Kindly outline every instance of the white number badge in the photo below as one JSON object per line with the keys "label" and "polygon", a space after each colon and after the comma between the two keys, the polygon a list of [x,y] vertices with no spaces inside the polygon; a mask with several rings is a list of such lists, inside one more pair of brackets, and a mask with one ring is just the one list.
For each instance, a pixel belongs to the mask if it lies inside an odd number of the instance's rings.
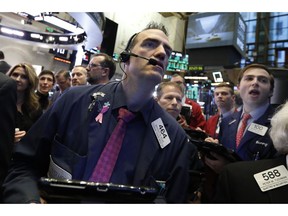
{"label": "white number badge", "polygon": [[155,134],[162,149],[170,143],[170,139],[169,137],[166,129],[161,118],[159,118],[157,119],[151,123],[153,129]]}
{"label": "white number badge", "polygon": [[268,129],[268,127],[258,124],[254,123],[251,123],[248,129],[248,131],[252,132],[259,135],[264,136],[266,133]]}
{"label": "white number badge", "polygon": [[288,184],[288,172],[284,165],[282,165],[275,167],[253,175],[255,176],[254,177],[262,192],[263,192],[277,188]]}

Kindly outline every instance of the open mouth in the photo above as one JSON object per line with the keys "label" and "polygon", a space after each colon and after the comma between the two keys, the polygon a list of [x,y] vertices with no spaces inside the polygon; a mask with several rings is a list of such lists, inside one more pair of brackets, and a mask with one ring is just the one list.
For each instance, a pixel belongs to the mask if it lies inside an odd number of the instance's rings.
{"label": "open mouth", "polygon": [[249,94],[255,96],[257,96],[261,93],[259,91],[254,89],[254,90],[249,91]]}

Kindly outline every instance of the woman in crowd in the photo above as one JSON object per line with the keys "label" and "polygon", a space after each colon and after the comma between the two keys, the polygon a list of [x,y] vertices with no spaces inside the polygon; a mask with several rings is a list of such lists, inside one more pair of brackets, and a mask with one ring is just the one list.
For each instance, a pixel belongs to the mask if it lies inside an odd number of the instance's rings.
{"label": "woman in crowd", "polygon": [[53,72],[49,70],[42,70],[38,76],[39,81],[36,93],[39,98],[39,100],[40,106],[43,111],[45,111],[50,107],[51,103],[51,101],[49,97],[49,93],[52,89],[55,83],[55,79],[54,72]]}
{"label": "woman in crowd", "polygon": [[15,133],[15,142],[19,142],[22,137],[23,137],[33,124],[42,114],[42,110],[40,106],[38,97],[35,92],[38,84],[38,80],[37,75],[32,65],[25,63],[19,63],[11,68],[7,73],[7,75],[16,81],[17,85],[17,113]]}

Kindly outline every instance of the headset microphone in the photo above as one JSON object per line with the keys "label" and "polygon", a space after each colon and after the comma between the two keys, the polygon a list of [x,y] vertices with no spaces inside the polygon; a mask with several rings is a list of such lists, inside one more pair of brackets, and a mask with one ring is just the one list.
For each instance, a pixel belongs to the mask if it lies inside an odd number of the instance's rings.
{"label": "headset microphone", "polygon": [[141,58],[147,60],[149,64],[153,65],[157,65],[158,63],[158,61],[154,59],[150,58],[148,58],[141,56],[138,55],[130,52],[125,51],[120,54],[121,60],[123,62],[127,62],[129,60],[130,56]]}

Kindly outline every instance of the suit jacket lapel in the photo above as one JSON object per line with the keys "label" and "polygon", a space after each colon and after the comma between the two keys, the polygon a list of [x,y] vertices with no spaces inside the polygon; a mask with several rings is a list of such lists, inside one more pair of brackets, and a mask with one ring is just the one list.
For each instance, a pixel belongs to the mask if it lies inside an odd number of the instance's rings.
{"label": "suit jacket lapel", "polygon": [[235,140],[235,142],[233,143],[229,142],[229,146],[225,146],[231,149],[235,149],[236,145],[235,147],[236,139],[236,135],[238,127],[238,123],[241,115],[240,112],[238,113],[233,114],[229,117],[228,126],[226,127],[230,128],[228,130],[229,133],[227,134],[223,134],[223,136],[229,136],[229,140]]}
{"label": "suit jacket lapel", "polygon": [[[269,117],[271,114],[271,109],[269,106],[268,108],[265,112],[260,118],[255,121],[254,122],[254,123],[262,125],[268,127],[270,127],[270,117]],[[255,136],[256,135],[252,132],[248,131],[248,127],[247,130],[245,134],[244,135],[244,136],[241,141],[238,149],[240,149],[243,145],[244,143],[249,142],[249,140],[253,139]]]}

